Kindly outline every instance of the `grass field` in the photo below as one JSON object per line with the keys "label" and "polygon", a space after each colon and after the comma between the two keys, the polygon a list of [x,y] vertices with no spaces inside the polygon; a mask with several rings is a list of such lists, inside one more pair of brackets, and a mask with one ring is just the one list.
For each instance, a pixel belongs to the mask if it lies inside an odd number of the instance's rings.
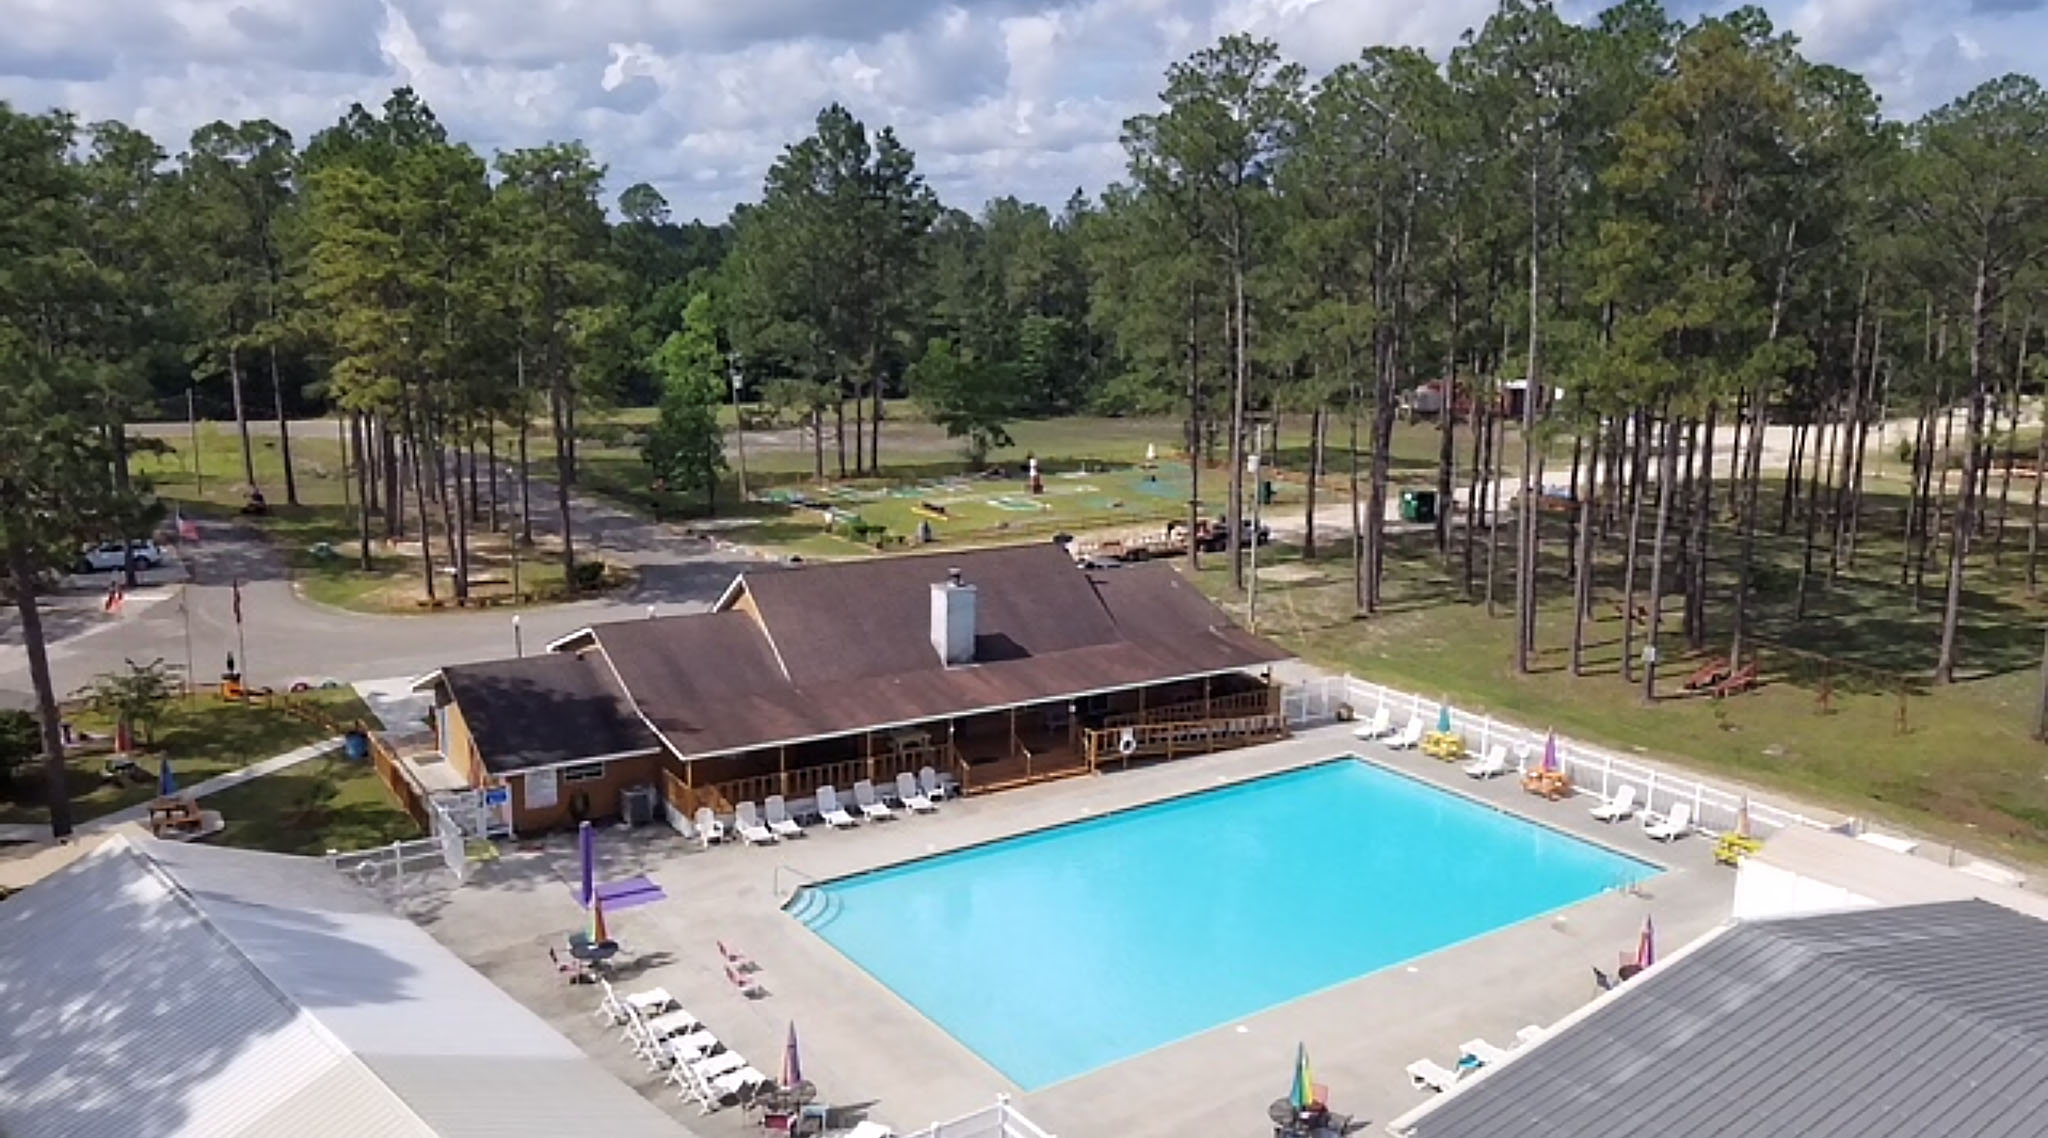
{"label": "grass field", "polygon": [[[1336,555],[1303,567],[1294,551],[1281,549],[1272,564],[1289,566],[1261,580],[1259,626],[1316,663],[1422,693],[1441,693],[1467,707],[1793,794],[1863,817],[1879,817],[1936,837],[2036,862],[2048,861],[2048,749],[2029,736],[2039,684],[2041,606],[2026,600],[2013,558],[1976,576],[1965,600],[1964,681],[1941,689],[1928,685],[1939,621],[1937,597],[1915,612],[1896,579],[1897,539],[1869,529],[1858,569],[1825,586],[1825,550],[1810,588],[1805,618],[1794,616],[1799,559],[1797,537],[1762,542],[1755,614],[1764,687],[1720,701],[1681,692],[1682,681],[1705,656],[1726,652],[1734,541],[1724,528],[1715,533],[1705,653],[1684,655],[1675,598],[1667,598],[1658,701],[1645,705],[1639,684],[1620,679],[1619,549],[1602,558],[1582,678],[1569,674],[1570,604],[1565,574],[1566,522],[1548,515],[1537,656],[1532,674],[1518,676],[1512,667],[1512,526],[1502,530],[1497,616],[1464,597],[1457,568],[1441,565],[1424,537],[1401,540],[1389,562],[1384,612],[1366,620],[1353,619],[1350,561]],[[1231,594],[1220,558],[1203,569],[1201,584],[1243,617],[1244,602]]]}
{"label": "grass field", "polygon": [[337,753],[258,778],[208,797],[204,805],[221,812],[227,824],[215,843],[289,854],[320,855],[331,849],[345,852],[421,836],[418,826],[396,805],[368,762],[351,762]]}
{"label": "grass field", "polygon": [[[282,703],[249,705],[224,703],[209,695],[200,695],[173,707],[156,729],[153,739],[132,757],[152,775],[167,756],[179,786],[185,787],[321,739],[330,733],[326,727],[288,713]],[[73,758],[66,764],[74,820],[83,821],[155,798],[156,783],[104,782],[99,775],[110,754],[103,751]],[[41,766],[32,763],[18,771],[10,798],[0,805],[0,823],[47,823]],[[346,724],[369,714],[351,690],[307,692],[290,698],[315,708],[331,722]],[[98,736],[110,735],[110,725],[86,713],[72,718],[80,729]]]}

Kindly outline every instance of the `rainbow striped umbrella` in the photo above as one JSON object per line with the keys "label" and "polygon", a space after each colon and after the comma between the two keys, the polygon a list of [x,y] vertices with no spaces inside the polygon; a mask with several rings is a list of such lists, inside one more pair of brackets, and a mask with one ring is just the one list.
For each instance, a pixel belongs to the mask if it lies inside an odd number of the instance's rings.
{"label": "rainbow striped umbrella", "polygon": [[1651,917],[1647,915],[1640,935],[1635,960],[1638,969],[1648,969],[1655,961],[1655,939],[1653,923]]}
{"label": "rainbow striped umbrella", "polygon": [[589,940],[593,946],[603,945],[610,942],[604,916],[601,897],[593,892],[590,900],[589,911]]}
{"label": "rainbow striped umbrella", "polygon": [[1315,1104],[1315,1098],[1313,1076],[1308,1055],[1304,1044],[1298,1043],[1297,1056],[1292,1085],[1290,1089],[1289,1102],[1298,1110],[1306,1110]]}
{"label": "rainbow striped umbrella", "polygon": [[794,1087],[803,1080],[799,1052],[797,1035],[793,1020],[789,1024],[782,1061],[781,1076],[779,1082],[783,1088]]}

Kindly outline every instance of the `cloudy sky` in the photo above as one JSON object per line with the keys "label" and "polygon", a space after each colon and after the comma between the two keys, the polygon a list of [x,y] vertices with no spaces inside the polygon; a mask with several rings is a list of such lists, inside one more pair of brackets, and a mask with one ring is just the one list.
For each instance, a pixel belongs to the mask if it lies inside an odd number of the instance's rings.
{"label": "cloudy sky", "polygon": [[[1121,172],[1120,121],[1152,105],[1166,63],[1237,29],[1263,34],[1318,72],[1375,43],[1415,44],[1442,53],[1494,6],[1492,0],[0,0],[0,97],[26,110],[65,105],[89,119],[116,117],[146,128],[175,153],[195,126],[217,118],[272,117],[303,139],[332,122],[352,99],[374,104],[398,84],[416,87],[457,136],[485,151],[581,137],[609,167],[609,193],[642,179],[660,187],[680,217],[723,218],[734,202],[754,196],[768,163],[832,99],[848,104],[872,126],[893,123],[949,204],[972,208],[1002,192],[1056,204],[1077,186],[1092,192]],[[1895,115],[1912,115],[2005,71],[2028,70],[2048,46],[2048,0],[1765,0],[1776,22],[1799,33],[1811,55],[1868,74]],[[1727,5],[1705,0],[1666,0],[1682,16]],[[1566,12],[1581,16],[1595,5],[1571,0]]]}

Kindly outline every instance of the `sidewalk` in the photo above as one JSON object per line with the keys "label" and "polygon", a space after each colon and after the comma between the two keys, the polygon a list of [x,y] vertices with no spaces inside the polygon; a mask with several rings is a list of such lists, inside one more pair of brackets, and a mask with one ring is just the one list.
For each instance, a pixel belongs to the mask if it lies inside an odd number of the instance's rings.
{"label": "sidewalk", "polygon": [[[181,796],[198,799],[240,785],[252,779],[276,772],[327,754],[342,747],[342,738],[338,736],[316,742],[181,789]],[[77,833],[84,834],[98,832],[129,822],[147,820],[149,803],[143,803],[86,821],[77,826]]]}

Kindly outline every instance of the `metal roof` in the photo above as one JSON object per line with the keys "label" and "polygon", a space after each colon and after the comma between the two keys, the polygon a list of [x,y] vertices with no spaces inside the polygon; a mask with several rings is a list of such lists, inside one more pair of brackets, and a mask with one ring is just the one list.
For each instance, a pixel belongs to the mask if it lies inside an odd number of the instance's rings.
{"label": "metal roof", "polygon": [[486,768],[501,774],[635,752],[657,752],[661,745],[629,705],[604,660],[592,654],[551,652],[533,656],[446,667],[439,674],[460,710]]}
{"label": "metal roof", "polygon": [[0,1087],[0,1132],[12,1138],[216,1138],[433,1138],[601,1133],[636,1138],[686,1138],[690,1132],[609,1074],[563,1037],[412,924],[341,878],[322,861],[122,837],[0,906]]}
{"label": "metal roof", "polygon": [[1746,1138],[1872,1138],[1876,1136],[1965,1135],[1982,1138],[2048,1137],[2048,923],[1987,902],[1968,900],[1740,924],[1625,985],[1579,1020],[1412,1117],[1405,1132],[1419,1138]]}

